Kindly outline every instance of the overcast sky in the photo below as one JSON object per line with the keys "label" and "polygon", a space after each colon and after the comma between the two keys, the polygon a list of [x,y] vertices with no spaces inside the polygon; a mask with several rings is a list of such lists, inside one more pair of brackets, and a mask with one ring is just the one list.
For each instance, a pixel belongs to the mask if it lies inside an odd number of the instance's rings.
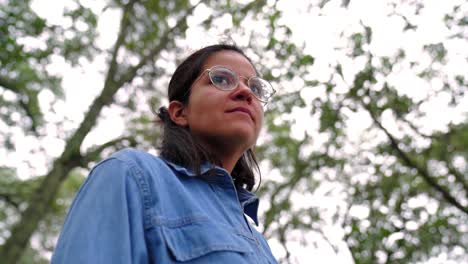
{"label": "overcast sky", "polygon": [[[422,45],[429,43],[445,42],[449,51],[446,70],[466,76],[468,51],[466,41],[446,40],[451,33],[441,22],[444,15],[463,0],[446,1],[434,0],[424,2],[424,8],[418,17],[408,17],[420,27],[415,31],[403,32],[404,22],[400,16],[389,16],[389,3],[394,1],[353,0],[347,9],[340,7],[341,1],[333,1],[322,8],[306,9],[307,1],[284,1],[279,1],[278,8],[284,11],[280,22],[288,25],[293,31],[292,40],[298,43],[306,43],[305,52],[315,57],[315,63],[310,75],[320,80],[326,80],[337,61],[343,65],[345,80],[351,84],[353,75],[364,64],[345,56],[345,52],[336,48],[348,44],[342,35],[350,32],[359,27],[361,22],[373,28],[373,42],[369,48],[377,56],[393,56],[403,47],[408,58],[415,58],[423,64],[430,63],[430,58],[422,53]],[[67,64],[59,57],[54,58],[52,64],[48,66],[49,72],[63,75],[63,85],[66,95],[66,100],[57,102],[53,107],[54,113],[46,113],[46,120],[58,120],[69,119],[63,125],[70,130],[80,122],[89,105],[102,88],[105,57],[97,56],[96,60],[79,67],[74,68]],[[16,134],[17,149],[15,153],[8,153],[4,150],[0,150],[0,155],[5,155],[6,159],[1,159],[0,163],[18,168],[18,175],[22,178],[44,174],[47,170],[48,157],[57,157],[64,148],[63,138],[52,128],[42,142],[36,142],[34,137],[24,135],[19,129]],[[317,263],[353,263],[343,239],[343,230],[331,222],[324,226],[324,232],[340,250],[337,255],[325,240],[317,238],[317,234],[310,233],[309,240],[318,242],[318,247],[304,247],[297,242],[292,253],[299,263],[310,263],[311,258]],[[466,108],[447,108],[448,95],[440,95],[425,102],[427,114],[422,122],[427,130],[443,129],[450,122],[462,122],[467,114],[468,97],[466,94],[461,105]],[[111,108],[104,111],[98,126],[87,138],[84,147],[117,137],[126,129],[118,108]],[[202,5],[196,9],[190,21],[186,39],[187,52],[216,42],[221,35],[215,31],[207,35],[203,28],[195,25],[210,13],[209,7]],[[401,67],[389,80],[399,88],[399,92],[420,101],[428,95],[427,82],[415,77],[409,68]],[[39,15],[47,19],[48,23],[62,25],[69,23],[61,15],[63,8],[68,5],[74,5],[70,1],[34,0],[33,7]],[[111,47],[116,37],[119,13],[109,9],[100,15],[98,27],[100,35],[98,45],[103,48]],[[318,130],[318,120],[308,120],[310,109],[294,109],[293,118],[300,120],[294,128],[292,137],[300,138],[307,131]],[[372,123],[366,115],[358,113],[350,116],[348,133],[358,135]],[[303,90],[301,95],[307,100],[324,95],[324,88],[317,87]],[[81,1],[99,14],[104,6],[101,1]],[[49,108],[51,94],[43,91],[39,98],[42,107]],[[220,32],[232,26],[229,14],[220,19]],[[47,155],[40,153],[31,153],[31,147],[37,144],[43,145]],[[327,206],[344,203],[342,196],[332,200],[322,201]],[[426,263],[448,263],[442,255]],[[271,240],[271,245],[274,252],[283,252],[280,245]],[[400,3],[397,12],[409,13],[411,9]],[[38,41],[29,39],[24,41],[26,45],[45,45]],[[398,129],[390,122],[385,124],[393,133],[398,134]],[[429,86],[438,89],[442,82],[433,81]],[[282,89],[301,89],[296,85],[278,87]],[[252,27],[263,26],[254,21],[250,21]],[[465,11],[468,12],[465,2]]]}

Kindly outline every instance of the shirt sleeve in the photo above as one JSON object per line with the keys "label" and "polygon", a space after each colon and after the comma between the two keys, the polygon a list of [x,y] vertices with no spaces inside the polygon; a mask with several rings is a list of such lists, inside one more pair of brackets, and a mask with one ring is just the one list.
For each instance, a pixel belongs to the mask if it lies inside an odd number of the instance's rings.
{"label": "shirt sleeve", "polygon": [[100,163],[93,169],[75,198],[66,219],[51,262],[53,264],[65,263],[69,264],[80,263],[148,263],[148,257],[145,239],[144,218],[144,210],[141,193],[135,178],[135,168],[125,162],[115,158],[111,158]]}

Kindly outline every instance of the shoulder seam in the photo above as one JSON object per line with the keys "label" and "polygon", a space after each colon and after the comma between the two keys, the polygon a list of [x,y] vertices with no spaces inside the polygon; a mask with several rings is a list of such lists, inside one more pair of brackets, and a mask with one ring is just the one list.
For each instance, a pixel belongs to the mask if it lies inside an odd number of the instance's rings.
{"label": "shoulder seam", "polygon": [[126,164],[131,172],[132,177],[135,181],[140,191],[143,206],[144,224],[145,229],[151,228],[151,220],[152,216],[151,205],[153,204],[152,197],[148,182],[144,174],[137,164],[131,159],[126,159],[119,157],[113,156],[103,161],[114,159]]}

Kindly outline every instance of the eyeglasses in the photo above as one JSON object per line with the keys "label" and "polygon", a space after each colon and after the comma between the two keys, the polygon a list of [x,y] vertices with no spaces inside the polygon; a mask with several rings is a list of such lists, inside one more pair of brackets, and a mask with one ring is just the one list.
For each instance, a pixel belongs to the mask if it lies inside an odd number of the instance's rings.
{"label": "eyeglasses", "polygon": [[247,79],[247,84],[250,89],[256,98],[263,103],[267,103],[268,101],[273,95],[276,92],[269,82],[259,77],[255,76],[248,78],[239,75],[235,72],[229,69],[222,66],[215,66],[211,68],[204,71],[208,73],[210,80],[215,87],[221,90],[226,91],[232,90],[236,88],[239,84],[241,78]]}

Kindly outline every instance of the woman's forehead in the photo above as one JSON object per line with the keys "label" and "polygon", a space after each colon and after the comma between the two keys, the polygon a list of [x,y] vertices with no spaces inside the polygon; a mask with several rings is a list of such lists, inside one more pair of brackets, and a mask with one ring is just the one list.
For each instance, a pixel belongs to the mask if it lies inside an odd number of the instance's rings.
{"label": "woman's forehead", "polygon": [[227,51],[220,51],[213,54],[208,57],[203,66],[202,71],[208,69],[212,68],[214,66],[223,66],[228,68],[234,71],[243,76],[255,76],[256,72],[253,66],[247,58],[241,54],[235,51],[225,50]]}

